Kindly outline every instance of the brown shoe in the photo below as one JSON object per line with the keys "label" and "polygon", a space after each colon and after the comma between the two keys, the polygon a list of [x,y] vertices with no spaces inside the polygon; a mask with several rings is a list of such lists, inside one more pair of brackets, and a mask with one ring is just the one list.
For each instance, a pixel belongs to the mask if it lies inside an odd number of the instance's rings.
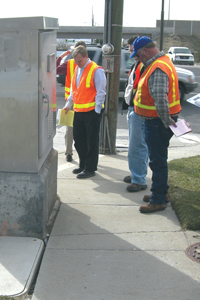
{"label": "brown shoe", "polygon": [[[151,195],[146,195],[143,197],[143,201],[148,203],[150,200]],[[170,198],[168,194],[166,194],[165,201],[166,204],[170,202]]]}
{"label": "brown shoe", "polygon": [[131,176],[125,176],[123,180],[123,181],[127,183],[131,183]]}
{"label": "brown shoe", "polygon": [[148,203],[147,204],[147,205],[140,206],[139,211],[142,213],[151,213],[159,211],[165,210],[166,207],[165,204],[160,205],[158,204],[154,204],[150,202]]}
{"label": "brown shoe", "polygon": [[136,192],[141,190],[145,190],[147,187],[147,185],[141,185],[133,183],[131,184],[128,186],[127,186],[126,190],[130,192]]}

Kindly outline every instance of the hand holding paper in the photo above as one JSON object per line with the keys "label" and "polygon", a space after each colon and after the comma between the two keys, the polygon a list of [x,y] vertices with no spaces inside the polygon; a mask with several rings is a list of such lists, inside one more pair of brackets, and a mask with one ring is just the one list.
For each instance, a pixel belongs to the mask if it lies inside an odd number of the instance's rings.
{"label": "hand holding paper", "polygon": [[66,114],[66,109],[59,109],[58,111],[57,118],[59,121],[58,120],[58,125],[62,125],[66,126],[73,127],[74,111],[69,110]]}
{"label": "hand holding paper", "polygon": [[181,120],[176,123],[177,127],[176,127],[173,125],[168,126],[170,127],[170,128],[177,137],[185,134],[192,131],[192,130],[188,125],[184,119]]}

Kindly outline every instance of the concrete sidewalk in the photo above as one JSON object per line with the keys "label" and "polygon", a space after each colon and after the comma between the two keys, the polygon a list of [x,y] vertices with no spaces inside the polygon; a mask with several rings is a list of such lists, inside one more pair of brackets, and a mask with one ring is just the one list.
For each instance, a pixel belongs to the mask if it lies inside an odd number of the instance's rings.
{"label": "concrete sidewalk", "polygon": [[[200,293],[200,265],[187,257],[184,250],[190,245],[199,242],[194,236],[200,233],[188,231],[182,231],[176,216],[169,203],[166,210],[152,214],[140,214],[139,209],[144,195],[150,193],[151,177],[150,170],[147,177],[148,189],[137,193],[130,193],[126,191],[126,185],[122,179],[129,173],[127,159],[127,152],[119,152],[115,155],[100,155],[98,169],[96,176],[89,179],[80,180],[71,172],[78,164],[78,158],[75,152],[72,164],[65,161],[63,138],[64,128],[58,128],[54,147],[59,151],[58,182],[58,194],[61,199],[61,205],[43,257],[32,300],[147,300],[154,300],[158,299],[167,300],[198,300]],[[169,159],[198,155],[200,151],[200,138],[189,133],[181,139],[173,138],[169,150]],[[128,147],[126,136],[127,132],[118,131],[117,145],[120,150]]]}

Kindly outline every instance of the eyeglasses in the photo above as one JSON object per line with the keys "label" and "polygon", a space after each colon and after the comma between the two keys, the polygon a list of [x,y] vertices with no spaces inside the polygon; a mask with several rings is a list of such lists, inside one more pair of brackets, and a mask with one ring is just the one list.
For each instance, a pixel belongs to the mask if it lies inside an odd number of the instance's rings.
{"label": "eyeglasses", "polygon": [[138,50],[136,56],[138,59],[139,57],[139,53],[144,49],[142,48]]}

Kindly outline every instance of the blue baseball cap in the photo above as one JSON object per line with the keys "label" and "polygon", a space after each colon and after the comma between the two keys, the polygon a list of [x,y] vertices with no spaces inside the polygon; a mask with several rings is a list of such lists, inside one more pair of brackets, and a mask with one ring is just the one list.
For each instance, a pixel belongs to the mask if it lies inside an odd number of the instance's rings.
{"label": "blue baseball cap", "polygon": [[130,56],[130,58],[135,57],[139,49],[143,47],[149,43],[152,42],[152,38],[151,40],[150,38],[146,36],[141,36],[143,37],[139,37],[134,40],[133,45],[133,52]]}

